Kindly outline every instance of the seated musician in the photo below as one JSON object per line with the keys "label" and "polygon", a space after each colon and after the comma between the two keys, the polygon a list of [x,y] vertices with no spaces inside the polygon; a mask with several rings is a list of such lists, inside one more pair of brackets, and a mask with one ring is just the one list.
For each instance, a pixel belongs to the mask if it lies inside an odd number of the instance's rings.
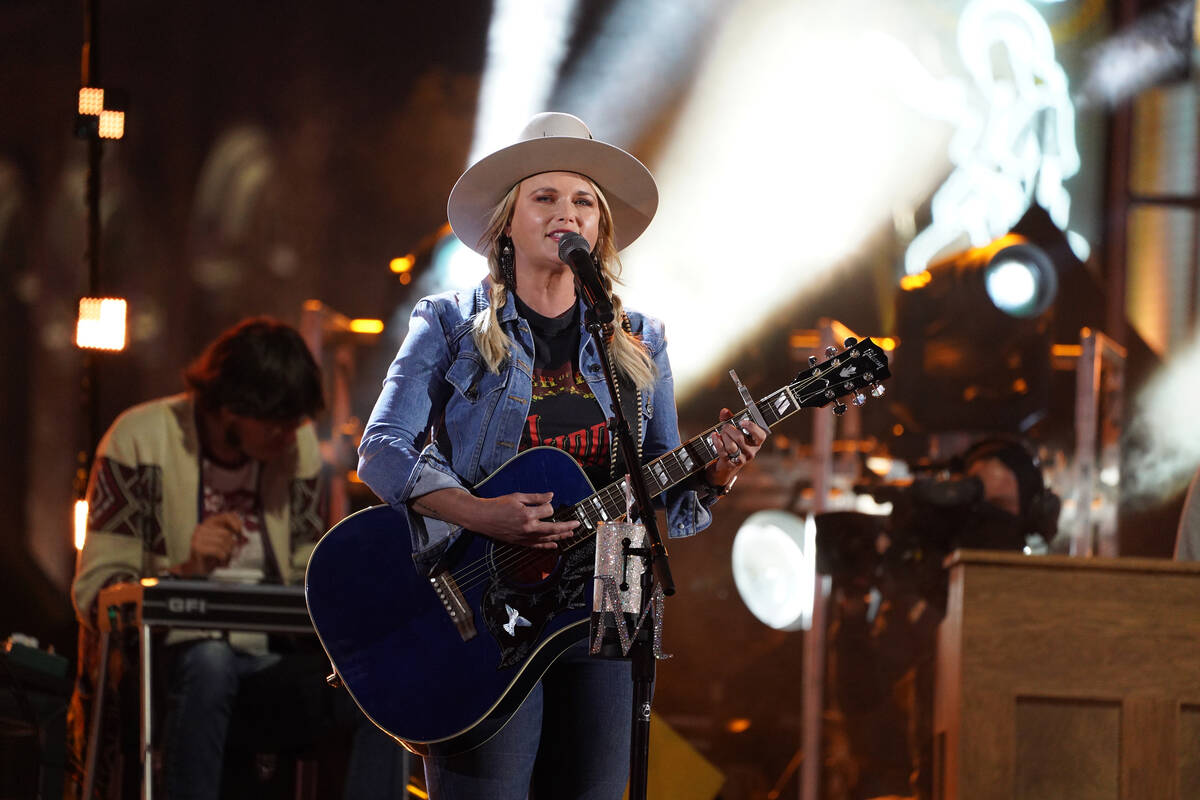
{"label": "seated musician", "polygon": [[[222,333],[184,373],[188,392],[135,406],[120,415],[99,444],[88,488],[88,531],[71,591],[81,626],[80,690],[94,691],[96,602],[99,591],[108,584],[149,576],[299,584],[313,546],[324,529],[318,443],[311,419],[324,405],[320,372],[302,337],[291,327],[267,318],[252,318]],[[240,731],[231,729],[231,720],[241,720],[279,749],[313,744],[320,729],[339,730],[346,736],[356,729],[346,797],[384,797],[397,748],[362,717],[342,695],[323,686],[328,664],[321,653],[272,653],[265,632],[169,631],[163,656],[169,698],[162,742],[165,786],[170,800],[220,797],[225,745]],[[73,701],[73,726],[83,725],[82,702]],[[100,737],[101,748],[114,746],[113,737]],[[102,768],[115,762],[101,751]],[[270,709],[264,713],[246,715],[247,708]],[[136,753],[126,752],[125,761],[138,761]],[[83,736],[71,736],[78,751]]]}
{"label": "seated musician", "polygon": [[[657,209],[657,190],[650,172],[630,153],[592,138],[584,122],[566,113],[536,115],[515,144],[483,158],[463,174],[449,197],[448,216],[457,237],[488,259],[489,274],[476,289],[427,297],[415,306],[407,337],[390,369],[361,443],[359,474],[379,496],[409,516],[416,562],[427,570],[461,527],[503,543],[554,551],[579,523],[549,520],[556,502],[552,492],[517,492],[488,499],[469,490],[527,447],[554,446],[573,455],[596,487],[610,485],[632,469],[621,460],[605,423],[615,400],[625,409],[645,462],[680,446],[672,379],[662,322],[613,302],[616,322],[609,344],[618,375],[619,398],[611,396],[571,270],[559,257],[560,240],[567,234],[582,235],[596,260],[601,280],[609,290],[621,273],[617,252],[639,237]],[[448,743],[435,743],[424,762],[430,798],[621,798],[628,776],[632,696],[629,662],[592,659],[581,640],[560,655],[502,730],[487,742],[464,753]],[[709,441],[711,465],[664,494],[670,536],[692,535],[710,524],[709,507],[763,443],[767,433],[749,421],[740,427],[725,423]]]}

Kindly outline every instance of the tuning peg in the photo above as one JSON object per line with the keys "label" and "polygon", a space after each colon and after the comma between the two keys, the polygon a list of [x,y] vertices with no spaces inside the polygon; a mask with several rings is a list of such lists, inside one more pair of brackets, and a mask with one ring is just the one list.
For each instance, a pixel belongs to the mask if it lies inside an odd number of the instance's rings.
{"label": "tuning peg", "polygon": [[828,346],[825,350],[825,354],[827,358],[834,356],[838,352],[836,347],[832,346]]}
{"label": "tuning peg", "polygon": [[870,392],[871,396],[875,398],[879,398],[883,396],[886,392],[885,386],[881,384],[875,384],[871,386]]}
{"label": "tuning peg", "polygon": [[808,362],[810,367],[815,367],[818,362],[817,356],[810,355],[808,358]]}
{"label": "tuning peg", "polygon": [[860,392],[854,395],[852,402],[854,406],[859,407],[865,405],[866,401],[866,397]]}
{"label": "tuning peg", "polygon": [[852,336],[846,338],[843,343],[845,348],[848,349],[854,347],[858,342],[857,338]]}
{"label": "tuning peg", "polygon": [[840,402],[834,404],[833,409],[833,413],[837,416],[841,416],[845,414],[847,410],[847,406]]}

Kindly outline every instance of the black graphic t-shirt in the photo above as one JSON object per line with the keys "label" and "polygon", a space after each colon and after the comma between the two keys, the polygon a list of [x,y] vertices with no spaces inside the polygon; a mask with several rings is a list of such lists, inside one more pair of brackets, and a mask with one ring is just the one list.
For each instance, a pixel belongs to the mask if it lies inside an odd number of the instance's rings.
{"label": "black graphic t-shirt", "polygon": [[595,487],[609,484],[609,439],[606,422],[594,395],[579,370],[578,357],[581,337],[577,304],[558,317],[550,318],[538,314],[517,298],[517,309],[529,324],[533,337],[535,354],[532,375],[532,399],[519,447],[521,451],[536,446],[551,446],[566,451],[582,466]]}

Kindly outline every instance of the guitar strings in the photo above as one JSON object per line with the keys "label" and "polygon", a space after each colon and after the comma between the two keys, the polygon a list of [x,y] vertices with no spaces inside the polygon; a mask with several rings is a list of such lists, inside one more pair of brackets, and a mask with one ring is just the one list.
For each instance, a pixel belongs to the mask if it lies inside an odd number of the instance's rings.
{"label": "guitar strings", "polygon": [[[485,556],[460,568],[459,574],[451,574],[462,590],[475,585],[478,578],[490,578],[491,568],[488,562],[500,569],[518,568],[531,565],[552,555],[556,559],[596,535],[596,524],[609,520],[602,518],[592,519],[582,502],[570,507],[567,516],[578,520],[582,526],[590,522],[591,529],[584,527],[582,532],[573,534],[577,537],[556,551],[546,550],[541,552],[516,545],[500,544],[496,547],[505,549],[504,555],[494,556],[496,548],[492,548],[493,556]],[[624,493],[618,488],[622,482],[616,482],[595,492],[591,497],[600,497],[604,506],[624,498]],[[734,416],[729,422],[749,421],[751,415],[747,413]],[[702,440],[710,434],[716,431],[718,426],[714,426],[690,441]],[[714,450],[713,457],[705,466],[720,457]],[[646,470],[650,464],[644,464],[641,469]],[[712,451],[712,446],[706,442],[705,446]]]}
{"label": "guitar strings", "polygon": [[[514,545],[500,544],[507,551],[499,556],[494,556],[496,548],[489,554],[461,567],[457,573],[452,572],[451,577],[463,592],[472,588],[491,577],[493,567],[500,571],[530,566],[541,560],[550,558],[553,552],[555,560],[596,535],[595,525],[601,520],[589,520],[593,528],[554,552],[548,549],[543,552]],[[819,381],[824,381],[824,375],[841,365],[834,364],[823,372],[812,374],[804,381],[796,381],[787,387],[800,395],[799,407],[804,407],[804,402],[828,391],[835,390],[835,396],[841,396],[837,391],[846,386],[852,388],[856,378],[852,377],[827,386],[822,385],[817,392],[805,396],[803,391]],[[749,420],[751,415],[746,411],[743,417],[741,411],[731,419],[714,425],[688,442],[703,440],[711,450],[707,437],[714,433],[724,424]],[[572,506],[572,515],[582,524],[583,506],[582,501]],[[607,493],[613,495],[618,483],[604,487],[591,497]],[[720,458],[720,454],[706,463],[704,468]],[[641,466],[644,471],[649,464]]]}
{"label": "guitar strings", "polygon": [[[543,559],[549,559],[549,549],[544,554],[529,548],[503,544],[506,553],[494,558],[495,547],[492,553],[462,567],[458,575],[452,573],[452,577],[462,590],[467,590],[490,578],[492,571],[489,562],[500,571],[529,566]],[[555,555],[556,559],[565,553],[586,542],[597,533],[594,529],[585,533],[564,547]],[[607,492],[611,495],[618,484],[613,484],[600,490],[596,495]],[[854,377],[835,384],[839,389],[848,384],[853,388]],[[697,439],[701,439],[714,432],[720,427],[720,423],[701,434]],[[749,419],[748,411],[744,417],[735,414],[733,421]],[[819,387],[821,392],[832,390],[835,385]],[[813,376],[808,385],[818,380],[824,380],[819,376]],[[813,398],[814,394],[806,397],[802,395],[801,408],[804,400]],[[581,508],[581,504],[577,504],[572,508]],[[599,520],[588,520],[594,524]],[[797,382],[789,387],[801,384]]]}
{"label": "guitar strings", "polygon": [[[489,561],[497,569],[501,571],[529,566],[543,559],[549,559],[551,550],[540,553],[536,550],[513,545],[502,544],[507,553],[498,557],[487,555],[462,567],[457,575],[452,572],[451,576],[462,591],[467,590],[490,578],[492,571]],[[819,393],[849,385],[852,389],[855,381],[854,377],[826,386],[821,386],[819,392],[806,396],[802,394],[805,387],[823,379],[824,373],[810,377],[806,384],[800,381],[790,384],[788,388],[800,386],[801,399],[800,408],[805,400],[813,398]],[[597,533],[594,528],[559,550],[555,557],[556,558],[591,539]],[[691,441],[702,439],[717,430],[725,422],[713,426]],[[612,490],[618,484],[613,484],[600,490],[596,495]],[[745,417],[734,416],[733,421],[748,419],[750,415],[747,411]],[[581,508],[581,504],[577,504],[572,508]],[[590,520],[594,526],[598,520]]]}

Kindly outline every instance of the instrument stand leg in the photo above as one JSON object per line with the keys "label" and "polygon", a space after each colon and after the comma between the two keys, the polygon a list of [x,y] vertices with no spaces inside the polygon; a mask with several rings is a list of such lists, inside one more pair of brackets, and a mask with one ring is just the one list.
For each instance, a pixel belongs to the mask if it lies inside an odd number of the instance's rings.
{"label": "instrument stand leg", "polygon": [[153,740],[152,719],[152,708],[151,633],[149,625],[144,624],[140,626],[141,698],[141,739],[140,744],[142,763],[142,800],[152,800],[154,774],[152,744]]}
{"label": "instrument stand leg", "polygon": [[[647,793],[651,708],[656,666],[653,634],[656,621],[652,605],[649,617],[636,633],[631,651],[631,660],[633,687],[632,720],[630,751],[629,800],[645,800]],[[647,569],[643,575],[643,598],[651,597],[649,590],[651,572]]]}
{"label": "instrument stand leg", "polygon": [[107,680],[107,670],[111,637],[111,631],[105,630],[100,635],[100,653],[96,684],[94,688],[95,694],[87,744],[82,799],[90,800],[93,794],[95,779],[95,770],[98,751],[101,722],[103,712],[105,688]]}

